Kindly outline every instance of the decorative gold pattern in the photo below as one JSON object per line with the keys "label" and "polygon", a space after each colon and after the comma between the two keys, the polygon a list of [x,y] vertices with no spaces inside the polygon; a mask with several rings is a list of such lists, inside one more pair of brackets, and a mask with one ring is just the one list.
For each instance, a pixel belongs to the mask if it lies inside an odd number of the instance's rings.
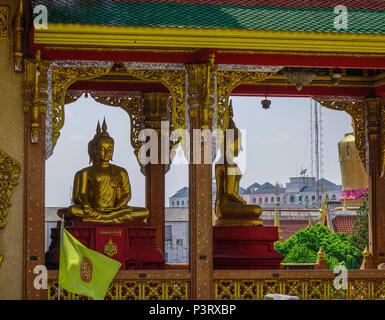
{"label": "decorative gold pattern", "polygon": [[9,29],[8,25],[9,21],[9,7],[5,6],[0,6],[0,40],[4,40],[9,38]]}
{"label": "decorative gold pattern", "polygon": [[[113,280],[105,297],[106,300],[186,300],[190,299],[190,282],[182,280],[162,280],[158,281],[140,280]],[[57,300],[58,296],[58,287],[57,280],[49,280],[48,289],[48,300]],[[92,298],[71,293],[61,288],[61,300],[88,300]]]}
{"label": "decorative gold pattern", "polygon": [[16,16],[15,23],[14,31],[15,43],[14,53],[15,65],[15,71],[18,72],[22,72],[23,54],[22,37],[24,29],[23,26],[23,0],[20,0],[19,8]]}
{"label": "decorative gold pattern", "polygon": [[83,94],[83,92],[79,91],[71,90],[67,90],[65,96],[65,103],[66,105],[69,104],[76,102]]}
{"label": "decorative gold pattern", "polygon": [[64,124],[64,116],[65,94],[69,86],[73,83],[79,80],[86,80],[96,78],[108,73],[112,67],[94,67],[96,66],[73,67],[53,66],[51,70],[52,74],[52,145],[53,150],[60,135],[60,131]]}
{"label": "decorative gold pattern", "polygon": [[11,206],[10,198],[11,198],[13,188],[17,185],[21,169],[21,165],[17,161],[13,159],[9,156],[0,148],[0,228],[4,228],[6,225],[6,219],[9,207]]}
{"label": "decorative gold pattern", "polygon": [[385,171],[385,108],[384,103],[382,100],[380,107],[380,124],[381,130],[380,134],[381,136],[380,140],[381,146],[381,175],[383,178]]}
{"label": "decorative gold pattern", "polygon": [[38,132],[40,125],[40,113],[45,113],[47,109],[48,94],[47,90],[48,90],[47,74],[50,63],[50,61],[41,59],[40,51],[38,50],[34,59],[24,59],[24,74],[23,85],[24,107],[24,112],[28,112],[32,110],[30,119],[31,125],[31,143],[37,143],[38,137]]}
{"label": "decorative gold pattern", "polygon": [[104,249],[104,253],[110,257],[111,257],[117,254],[118,252],[118,250],[116,244],[112,241],[111,237],[108,242],[105,244]]}
{"label": "decorative gold pattern", "polygon": [[286,279],[284,280],[215,280],[215,299],[220,300],[262,300],[266,294],[281,294],[297,296],[301,300],[381,300],[385,299],[385,280],[361,279],[348,280],[348,285],[346,290],[342,289],[334,289],[333,280],[329,279],[311,279],[290,280]]}
{"label": "decorative gold pattern", "polygon": [[175,129],[181,128],[185,128],[185,70],[177,70],[155,69],[131,69],[127,68],[127,73],[131,76],[144,80],[158,81],[168,88],[172,97],[172,104],[171,123]]}
{"label": "decorative gold pattern", "polygon": [[133,98],[133,99],[122,101],[121,108],[127,112],[130,118],[130,136],[131,146],[133,147],[135,155],[139,164],[141,164],[139,157],[139,150],[143,142],[139,140],[139,135],[140,131],[143,127],[143,120],[142,107],[141,109],[142,103],[142,98]]}
{"label": "decorative gold pattern", "polygon": [[352,118],[354,122],[355,132],[355,144],[362,162],[365,168],[367,168],[366,163],[366,147],[365,114],[365,100],[359,100],[339,98],[323,99],[325,98],[312,98],[319,103],[324,107],[334,110],[343,111],[347,112]]}
{"label": "decorative gold pattern", "polygon": [[211,54],[207,63],[193,64],[185,65],[188,72],[189,84],[188,88],[189,96],[188,102],[190,106],[189,112],[192,117],[196,116],[199,107],[201,111],[201,117],[200,121],[202,130],[209,129],[209,119],[212,118],[214,110],[213,108],[215,100],[215,97],[211,96],[215,93],[215,74],[217,67],[214,63],[214,55]]}
{"label": "decorative gold pattern", "polygon": [[90,259],[86,257],[83,257],[81,262],[80,269],[80,274],[81,280],[87,283],[89,283],[92,279],[93,264],[92,263]]}
{"label": "decorative gold pattern", "polygon": [[217,72],[217,128],[219,129],[226,130],[228,126],[229,122],[229,98],[231,93],[237,86],[247,84],[253,84],[264,80],[270,78],[273,74],[273,72],[263,72],[233,71],[229,71],[221,70]]}

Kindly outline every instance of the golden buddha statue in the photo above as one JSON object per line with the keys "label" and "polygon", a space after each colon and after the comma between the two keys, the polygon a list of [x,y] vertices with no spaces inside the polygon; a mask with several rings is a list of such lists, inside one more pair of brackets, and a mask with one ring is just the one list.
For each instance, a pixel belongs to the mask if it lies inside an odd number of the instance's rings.
{"label": "golden buddha statue", "polygon": [[107,126],[104,119],[101,131],[99,121],[98,123],[95,136],[88,144],[88,152],[92,165],[77,172],[74,177],[73,196],[74,205],[58,211],[60,217],[64,216],[65,220],[75,219],[79,219],[84,222],[103,223],[111,223],[116,224],[137,221],[142,221],[150,214],[146,208],[126,206],[131,198],[131,189],[128,174],[124,168],[111,164],[114,148],[114,141],[109,135],[107,131]]}
{"label": "golden buddha statue", "polygon": [[257,205],[249,205],[239,194],[239,184],[242,177],[241,171],[233,159],[238,156],[239,152],[242,151],[241,136],[232,119],[232,109],[230,105],[230,120],[228,129],[234,129],[234,138],[232,142],[225,135],[224,144],[224,151],[221,158],[215,166],[216,186],[216,193],[215,212],[217,219],[215,223],[217,225],[250,226],[261,226],[263,222],[259,219],[262,213],[261,207]]}

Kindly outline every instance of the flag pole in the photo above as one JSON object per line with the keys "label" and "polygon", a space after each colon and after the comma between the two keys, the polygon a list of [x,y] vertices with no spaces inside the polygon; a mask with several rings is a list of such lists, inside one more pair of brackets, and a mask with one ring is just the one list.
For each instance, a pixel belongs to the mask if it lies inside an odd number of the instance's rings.
{"label": "flag pole", "polygon": [[[60,239],[60,251],[61,253],[63,242],[63,237],[64,221],[64,213],[61,218],[61,222]],[[58,277],[58,300],[61,300],[61,288],[59,280],[60,280]],[[60,255],[59,257],[59,270],[60,268]],[[60,275],[60,272],[59,273]]]}

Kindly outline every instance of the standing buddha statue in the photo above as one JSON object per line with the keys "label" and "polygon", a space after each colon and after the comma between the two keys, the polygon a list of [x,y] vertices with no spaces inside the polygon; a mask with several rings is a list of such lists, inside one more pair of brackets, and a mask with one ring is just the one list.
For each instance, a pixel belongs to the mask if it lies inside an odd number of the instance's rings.
{"label": "standing buddha statue", "polygon": [[88,143],[88,150],[90,161],[92,165],[79,171],[75,174],[73,188],[73,205],[67,208],[58,210],[59,217],[64,216],[65,220],[79,219],[83,222],[117,224],[135,221],[142,221],[150,214],[146,208],[138,207],[132,207],[127,205],[131,198],[131,187],[127,171],[123,168],[109,163],[112,159],[114,148],[114,139],[108,135],[105,119],[101,129],[98,121],[95,137]]}

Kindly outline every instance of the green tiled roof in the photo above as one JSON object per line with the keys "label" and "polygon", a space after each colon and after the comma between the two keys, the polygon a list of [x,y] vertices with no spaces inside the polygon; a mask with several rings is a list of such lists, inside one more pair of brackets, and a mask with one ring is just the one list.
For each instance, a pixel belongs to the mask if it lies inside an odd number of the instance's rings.
{"label": "green tiled roof", "polygon": [[335,15],[332,7],[280,7],[264,5],[237,5],[235,1],[230,1],[231,4],[202,4],[177,1],[143,1],[85,0],[78,1],[74,0],[32,0],[32,5],[47,5],[49,23],[79,24],[94,25],[121,26],[151,27],[215,28],[247,30],[266,30],[352,33],[385,33],[385,10],[365,9],[348,9],[348,29],[336,30],[334,26]]}

